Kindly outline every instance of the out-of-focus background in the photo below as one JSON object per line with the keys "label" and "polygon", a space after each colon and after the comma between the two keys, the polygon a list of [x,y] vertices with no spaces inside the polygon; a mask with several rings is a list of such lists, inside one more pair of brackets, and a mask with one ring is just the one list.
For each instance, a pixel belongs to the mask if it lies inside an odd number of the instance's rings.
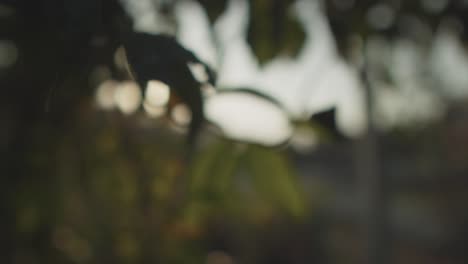
{"label": "out-of-focus background", "polygon": [[[468,263],[468,54],[466,48],[468,32],[468,1],[460,0],[339,0],[321,1],[263,0],[241,1],[149,0],[1,1],[0,6],[0,263],[48,263],[340,263],[451,264]],[[125,30],[175,34],[177,41],[218,73],[215,85],[201,84],[206,120],[194,143],[187,143],[187,126],[194,114],[170,88],[157,80],[140,89],[129,73],[124,46]],[[163,48],[153,50],[142,44],[149,56],[166,54],[170,65],[173,56]]]}

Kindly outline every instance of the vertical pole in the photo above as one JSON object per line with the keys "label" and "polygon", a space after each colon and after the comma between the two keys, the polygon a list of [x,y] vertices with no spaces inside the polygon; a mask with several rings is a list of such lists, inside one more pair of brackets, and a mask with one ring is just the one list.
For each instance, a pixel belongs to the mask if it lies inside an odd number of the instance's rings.
{"label": "vertical pole", "polygon": [[384,189],[384,179],[379,169],[378,146],[378,142],[375,125],[373,119],[373,115],[375,108],[373,100],[373,90],[368,78],[368,67],[365,48],[366,43],[362,43],[360,74],[364,86],[366,113],[368,127],[366,135],[357,142],[357,151],[356,160],[358,180],[358,187],[359,201],[362,205],[361,209],[363,241],[363,263],[368,264],[383,264],[388,262],[388,257],[386,253],[386,214],[386,201]]}

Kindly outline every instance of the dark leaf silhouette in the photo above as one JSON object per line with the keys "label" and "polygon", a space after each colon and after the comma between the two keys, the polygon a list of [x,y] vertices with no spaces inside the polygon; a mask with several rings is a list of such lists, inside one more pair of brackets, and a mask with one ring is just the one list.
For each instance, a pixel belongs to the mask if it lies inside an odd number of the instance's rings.
{"label": "dark leaf silhouette", "polygon": [[144,89],[149,80],[158,80],[166,83],[181,100],[188,105],[192,113],[192,120],[190,125],[188,139],[189,143],[193,143],[204,119],[202,99],[200,84],[191,73],[187,63],[200,63],[204,66],[208,76],[208,82],[214,84],[215,78],[215,74],[207,65],[202,62],[190,51],[181,46],[174,37],[168,35],[160,34],[156,35],[144,33],[132,32],[128,34],[123,43],[131,70],[140,86]]}

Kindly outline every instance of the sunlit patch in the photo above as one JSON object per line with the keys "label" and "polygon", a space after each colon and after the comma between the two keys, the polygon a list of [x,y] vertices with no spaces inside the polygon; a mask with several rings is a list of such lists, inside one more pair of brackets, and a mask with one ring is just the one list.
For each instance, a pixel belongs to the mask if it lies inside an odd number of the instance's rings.
{"label": "sunlit patch", "polygon": [[219,127],[226,137],[236,140],[250,142],[269,146],[273,146],[281,144],[287,141],[291,135],[292,129],[289,118],[282,109],[273,103],[266,99],[246,92],[232,92],[221,93],[211,97],[206,100],[205,111],[206,118],[211,122]]}
{"label": "sunlit patch", "polygon": [[155,106],[147,103],[147,102],[143,102],[143,107],[145,111],[148,115],[149,116],[153,118],[158,118],[164,116],[167,111],[167,107],[165,106]]}
{"label": "sunlit patch", "polygon": [[370,79],[373,89],[373,100],[375,101],[374,122],[379,129],[386,130],[397,127],[414,126],[427,124],[439,119],[442,115],[444,110],[444,104],[440,97],[434,90],[441,88],[441,92],[466,90],[467,78],[465,73],[468,65],[464,50],[458,46],[459,40],[437,32],[429,53],[424,52],[425,44],[406,38],[402,38],[389,42],[384,39],[373,37],[368,40],[367,53],[371,70]]}
{"label": "sunlit patch", "polygon": [[154,107],[159,107],[163,106],[168,103],[168,102],[170,98],[170,90],[169,86],[164,83],[160,81],[154,80],[150,80],[147,84],[144,103],[150,105]]}
{"label": "sunlit patch", "polygon": [[222,251],[211,251],[213,252],[209,252],[206,259],[206,264],[234,264],[235,262],[231,256]]}
{"label": "sunlit patch", "polygon": [[118,85],[119,85],[117,81],[111,80],[106,80],[99,85],[97,89],[95,98],[97,103],[99,107],[105,110],[109,110],[113,109],[116,105],[115,99],[115,95]]}
{"label": "sunlit patch", "polygon": [[246,40],[248,31],[249,13],[249,8],[248,1],[229,1],[226,9],[222,15],[217,19],[214,25],[214,31],[221,47],[222,61],[219,66],[218,73],[217,83],[219,87],[254,87],[256,78],[259,71],[258,66],[258,62]]}
{"label": "sunlit patch", "polygon": [[203,65],[199,63],[195,63],[189,62],[187,65],[195,79],[199,82],[207,82],[209,78],[209,77]]}
{"label": "sunlit patch", "polygon": [[337,62],[328,66],[322,73],[321,80],[315,82],[315,88],[306,99],[307,99],[306,107],[311,114],[321,112],[331,108],[336,107],[337,111],[337,126],[340,132],[349,137],[353,138],[361,136],[367,127],[364,96],[360,81],[355,70],[345,63],[337,61]]}
{"label": "sunlit patch", "polygon": [[184,104],[178,104],[173,107],[173,108],[171,112],[171,117],[172,119],[177,125],[182,126],[186,126],[190,123],[192,118],[192,114],[189,108]]}
{"label": "sunlit patch", "polygon": [[377,4],[369,9],[367,13],[367,21],[371,27],[372,27],[378,30],[382,30],[387,29],[393,25],[395,18],[395,14],[393,8],[385,4]]}
{"label": "sunlit patch", "polygon": [[142,99],[141,91],[139,87],[136,82],[130,81],[126,81],[119,84],[115,93],[115,101],[118,108],[125,114],[130,114],[136,111],[139,107],[141,103]]}
{"label": "sunlit patch", "polygon": [[11,66],[17,61],[18,55],[18,50],[16,46],[13,41],[7,40],[0,40],[0,68],[6,68]]}
{"label": "sunlit patch", "polygon": [[413,126],[417,124],[425,124],[430,123],[440,118],[442,115],[444,108],[440,100],[415,82],[401,82],[398,87],[390,87],[382,85],[375,90],[376,96],[376,113],[378,117],[376,120],[376,125],[384,129],[388,129],[401,126]]}
{"label": "sunlit patch", "polygon": [[214,43],[209,21],[205,10],[201,4],[197,1],[192,0],[188,1],[171,1],[175,2],[174,7],[174,18],[177,23],[177,39],[180,44],[195,54],[198,58],[212,67],[216,67],[217,59],[217,51]]}

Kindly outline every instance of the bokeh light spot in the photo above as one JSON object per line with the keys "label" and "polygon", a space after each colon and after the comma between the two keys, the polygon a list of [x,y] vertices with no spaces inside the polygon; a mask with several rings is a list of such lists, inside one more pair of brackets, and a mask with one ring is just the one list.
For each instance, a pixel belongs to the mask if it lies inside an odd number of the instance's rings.
{"label": "bokeh light spot", "polygon": [[115,101],[118,108],[125,114],[130,114],[135,112],[141,104],[142,98],[141,92],[138,84],[132,81],[126,81],[119,84],[116,91],[115,96]]}
{"label": "bokeh light spot", "polygon": [[150,104],[146,102],[144,102],[143,105],[143,107],[145,111],[150,117],[154,118],[158,118],[164,116],[167,111],[167,107],[165,106],[155,106]]}
{"label": "bokeh light spot", "polygon": [[113,80],[106,80],[99,85],[97,89],[95,98],[99,107],[105,110],[109,110],[114,108],[115,106],[115,96],[116,90],[118,86],[119,85],[117,81]]}
{"label": "bokeh light spot", "polygon": [[183,126],[187,126],[191,121],[192,117],[192,114],[189,108],[184,104],[178,104],[172,109],[171,114],[171,116],[174,121],[177,125]]}
{"label": "bokeh light spot", "polygon": [[170,90],[169,86],[164,83],[160,81],[154,80],[150,80],[147,84],[145,95],[145,104],[148,104],[155,107],[159,107],[163,106],[168,103],[168,102],[170,98]]}

